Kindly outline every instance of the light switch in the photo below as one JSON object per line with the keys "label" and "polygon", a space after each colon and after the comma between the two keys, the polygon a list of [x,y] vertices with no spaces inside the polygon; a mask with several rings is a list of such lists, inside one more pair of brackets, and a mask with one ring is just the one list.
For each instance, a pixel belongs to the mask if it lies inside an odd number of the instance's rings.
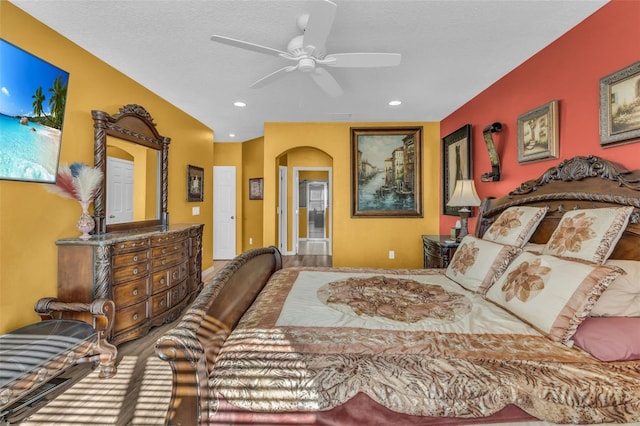
{"label": "light switch", "polygon": [[200,213],[200,208],[198,207],[192,207],[192,215],[199,215]]}

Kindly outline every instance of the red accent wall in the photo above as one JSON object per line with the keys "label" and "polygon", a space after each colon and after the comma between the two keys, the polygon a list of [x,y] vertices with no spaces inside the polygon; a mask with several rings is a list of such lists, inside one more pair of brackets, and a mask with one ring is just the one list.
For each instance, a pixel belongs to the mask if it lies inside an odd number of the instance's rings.
{"label": "red accent wall", "polygon": [[[536,178],[562,160],[579,155],[596,155],[619,163],[630,169],[640,169],[640,141],[601,149],[599,139],[599,82],[601,78],[640,60],[640,0],[613,0],[448,116],[441,122],[440,133],[444,137],[467,123],[472,124],[472,165],[473,175],[480,198],[504,195],[526,180]],[[554,99],[559,100],[559,157],[555,159],[526,164],[518,164],[517,133],[517,117]],[[491,170],[488,154],[482,135],[483,127],[497,121],[503,123],[503,131],[492,135],[501,159],[502,177],[499,182],[480,182],[480,176]],[[440,215],[440,233],[448,234],[457,217]],[[469,225],[470,233],[475,229],[475,220],[471,217]]]}

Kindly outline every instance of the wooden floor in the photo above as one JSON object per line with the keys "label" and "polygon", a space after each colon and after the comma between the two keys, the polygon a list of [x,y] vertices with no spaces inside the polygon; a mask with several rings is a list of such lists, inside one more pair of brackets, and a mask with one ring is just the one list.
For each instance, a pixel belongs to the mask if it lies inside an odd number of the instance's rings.
{"label": "wooden floor", "polygon": [[[170,397],[171,383],[171,371],[168,364],[158,358],[155,352],[155,344],[158,338],[176,324],[171,323],[152,329],[146,337],[121,344],[118,348],[118,374],[113,378],[104,380],[98,378],[96,372],[92,372],[27,419],[22,425],[116,425],[120,426],[135,425],[162,425]],[[323,255],[283,256],[284,267],[299,266],[331,266],[331,256]],[[205,284],[215,275],[228,261],[215,261],[213,270],[203,277]]]}

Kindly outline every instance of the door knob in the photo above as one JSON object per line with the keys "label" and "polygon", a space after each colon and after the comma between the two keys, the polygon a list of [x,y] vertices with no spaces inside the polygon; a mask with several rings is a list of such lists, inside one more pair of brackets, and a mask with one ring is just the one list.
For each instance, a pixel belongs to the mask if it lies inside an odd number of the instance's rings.
{"label": "door knob", "polygon": [[234,219],[234,216],[231,216],[230,219]]}

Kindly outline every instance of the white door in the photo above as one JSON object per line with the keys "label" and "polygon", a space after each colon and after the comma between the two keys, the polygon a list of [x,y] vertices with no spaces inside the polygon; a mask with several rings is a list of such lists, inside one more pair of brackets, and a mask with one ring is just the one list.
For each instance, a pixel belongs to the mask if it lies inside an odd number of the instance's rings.
{"label": "white door", "polygon": [[213,210],[214,214],[213,223],[213,256],[215,260],[233,259],[236,255],[236,166],[213,166]]}
{"label": "white door", "polygon": [[287,166],[279,166],[279,194],[278,207],[277,211],[279,216],[278,221],[279,236],[278,241],[278,248],[283,255],[288,254],[287,247],[288,249],[288,244],[287,237],[288,239],[287,227],[288,215],[287,192]]}
{"label": "white door", "polygon": [[133,162],[112,157],[107,157],[107,189],[106,224],[115,224],[133,221]]}

